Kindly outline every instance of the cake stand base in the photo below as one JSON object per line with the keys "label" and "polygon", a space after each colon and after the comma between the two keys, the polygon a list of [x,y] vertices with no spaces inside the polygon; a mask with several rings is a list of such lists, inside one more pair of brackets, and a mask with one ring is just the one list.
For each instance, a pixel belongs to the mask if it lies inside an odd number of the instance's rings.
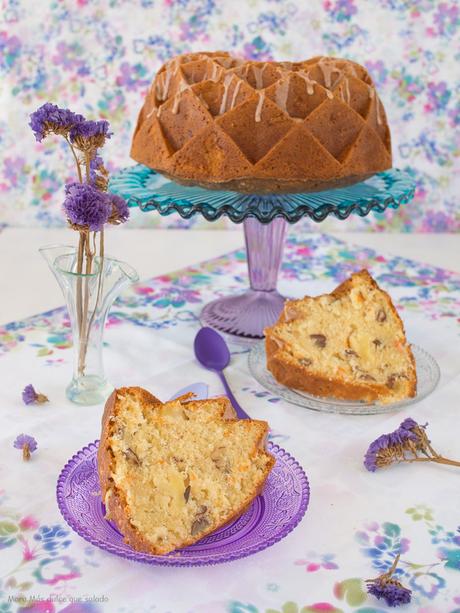
{"label": "cake stand base", "polygon": [[203,325],[210,326],[222,332],[250,339],[260,339],[264,337],[264,329],[277,321],[284,305],[285,298],[275,290],[269,291],[263,291],[250,289],[242,295],[224,297],[210,302],[204,307],[200,318]]}

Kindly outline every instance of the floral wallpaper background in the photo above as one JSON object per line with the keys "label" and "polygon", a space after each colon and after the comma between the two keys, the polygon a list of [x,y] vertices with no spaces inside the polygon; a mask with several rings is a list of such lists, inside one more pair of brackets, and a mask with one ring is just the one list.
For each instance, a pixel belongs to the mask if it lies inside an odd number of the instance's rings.
{"label": "floral wallpaper background", "polygon": [[[132,163],[128,155],[133,127],[144,95],[157,69],[169,56],[191,50],[224,49],[256,60],[296,60],[320,54],[348,57],[364,64],[373,76],[387,110],[392,131],[395,166],[410,170],[417,183],[415,202],[396,212],[343,222],[327,221],[322,228],[412,231],[460,231],[460,2],[454,0],[36,0],[2,0],[0,31],[0,224],[57,226],[65,224],[61,209],[64,182],[72,177],[72,164],[64,145],[51,139],[36,144],[28,125],[28,114],[47,100],[94,118],[107,118],[111,123],[114,135],[105,149],[106,162],[112,171]],[[166,219],[136,211],[129,226],[202,226],[206,223],[196,218],[186,223],[175,216]]]}

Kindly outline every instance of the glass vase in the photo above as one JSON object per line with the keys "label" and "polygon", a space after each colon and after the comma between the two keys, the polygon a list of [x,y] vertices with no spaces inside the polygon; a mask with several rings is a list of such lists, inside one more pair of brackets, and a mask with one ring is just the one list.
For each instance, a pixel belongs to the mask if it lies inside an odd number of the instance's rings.
{"label": "glass vase", "polygon": [[92,405],[104,402],[113,390],[113,386],[105,378],[102,352],[104,327],[108,312],[114,301],[125,286],[138,280],[138,276],[135,270],[127,264],[109,257],[95,257],[92,263],[91,272],[87,274],[77,272],[77,249],[72,246],[54,245],[41,248],[40,252],[47,262],[59,284],[64,296],[71,324],[74,352],[74,366],[72,379],[66,390],[66,395],[72,402],[82,405]]}

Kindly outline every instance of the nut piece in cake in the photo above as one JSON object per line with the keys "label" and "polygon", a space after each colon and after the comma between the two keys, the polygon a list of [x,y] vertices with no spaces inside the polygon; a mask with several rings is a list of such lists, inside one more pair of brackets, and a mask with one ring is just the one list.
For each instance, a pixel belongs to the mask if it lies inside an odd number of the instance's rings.
{"label": "nut piece in cake", "polygon": [[388,294],[380,288],[367,271],[363,271],[354,274],[331,293],[314,298],[306,297],[300,300],[287,301],[279,320],[275,325],[265,330],[266,341],[267,367],[279,383],[319,396],[372,402],[390,403],[416,396],[416,374],[415,363],[411,349],[406,339],[403,324]]}

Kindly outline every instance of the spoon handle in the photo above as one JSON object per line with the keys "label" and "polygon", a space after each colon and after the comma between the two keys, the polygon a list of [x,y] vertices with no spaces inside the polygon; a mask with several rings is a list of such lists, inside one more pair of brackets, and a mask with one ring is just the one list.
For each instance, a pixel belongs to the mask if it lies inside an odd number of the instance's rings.
{"label": "spoon handle", "polygon": [[232,405],[236,412],[239,419],[250,419],[250,417],[241,407],[238,403],[230,388],[228,384],[225,376],[222,371],[218,371],[218,375],[225,389],[227,395]]}

